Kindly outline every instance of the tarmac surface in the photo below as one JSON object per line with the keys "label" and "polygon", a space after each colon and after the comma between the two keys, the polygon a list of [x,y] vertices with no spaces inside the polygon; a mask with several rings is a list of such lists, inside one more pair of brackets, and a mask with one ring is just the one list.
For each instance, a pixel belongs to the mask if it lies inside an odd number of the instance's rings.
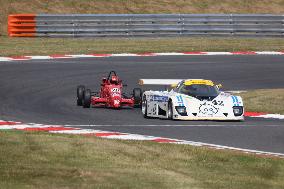
{"label": "tarmac surface", "polygon": [[187,78],[197,78],[210,79],[223,85],[223,90],[245,90],[271,88],[284,88],[284,56],[278,55],[253,55],[217,56],[167,56],[145,57],[113,57],[42,60],[31,60],[11,62],[0,62],[0,119],[33,123],[70,125],[78,127],[131,133],[172,138],[200,142],[279,153],[284,153],[284,120],[257,118],[248,118],[243,122],[190,121],[175,121],[156,119],[144,119],[139,109],[126,108],[119,110],[100,108],[85,109],[76,106],[76,85],[83,84],[95,91],[99,90],[101,78],[107,75],[109,71],[115,70],[123,81],[129,86],[125,90],[130,93],[134,87],[139,87],[137,83],[140,78],[174,79]]}

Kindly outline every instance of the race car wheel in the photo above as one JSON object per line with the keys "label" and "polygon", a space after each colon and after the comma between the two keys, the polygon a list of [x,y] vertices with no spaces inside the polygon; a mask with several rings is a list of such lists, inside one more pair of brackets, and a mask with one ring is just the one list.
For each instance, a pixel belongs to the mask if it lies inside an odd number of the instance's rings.
{"label": "race car wheel", "polygon": [[133,91],[134,103],[134,107],[141,107],[142,97],[142,90],[139,88],[134,88]]}
{"label": "race car wheel", "polygon": [[147,102],[145,94],[142,99],[141,108],[142,113],[144,118],[148,118],[147,113]]}
{"label": "race car wheel", "polygon": [[167,119],[173,120],[171,119],[173,119],[173,106],[171,101],[168,102],[168,106]]}
{"label": "race car wheel", "polygon": [[82,106],[83,104],[83,95],[85,90],[85,86],[81,85],[80,84],[77,88],[77,104],[78,106]]}
{"label": "race car wheel", "polygon": [[90,108],[91,102],[91,90],[90,89],[86,89],[84,92],[83,103],[83,107],[86,108]]}

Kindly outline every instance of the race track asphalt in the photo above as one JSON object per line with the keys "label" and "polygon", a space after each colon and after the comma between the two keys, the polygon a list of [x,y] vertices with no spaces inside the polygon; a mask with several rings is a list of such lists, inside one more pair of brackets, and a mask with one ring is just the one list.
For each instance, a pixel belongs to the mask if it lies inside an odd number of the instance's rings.
{"label": "race track asphalt", "polygon": [[124,82],[128,84],[126,91],[130,92],[134,87],[138,87],[137,82],[139,78],[199,78],[210,79],[218,83],[222,83],[225,90],[245,90],[265,88],[284,88],[284,56],[270,55],[238,55],[236,56],[169,56],[147,57],[119,57],[40,60],[0,62],[0,119],[11,120],[32,123],[73,125],[77,127],[90,128],[111,131],[115,131],[164,137],[216,144],[249,149],[280,153],[284,153],[284,120],[253,118],[247,118],[245,122],[184,121],[174,121],[155,119],[144,119],[139,109],[126,109],[116,110],[101,108],[84,109],[76,106],[76,85],[84,84],[95,91],[99,90],[101,78],[107,75],[110,70],[115,70]]}

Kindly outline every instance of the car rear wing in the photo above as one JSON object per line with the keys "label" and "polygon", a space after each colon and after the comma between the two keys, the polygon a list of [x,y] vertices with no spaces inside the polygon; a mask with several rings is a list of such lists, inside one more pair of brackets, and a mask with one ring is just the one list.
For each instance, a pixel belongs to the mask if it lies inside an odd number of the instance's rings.
{"label": "car rear wing", "polygon": [[161,85],[168,86],[177,85],[179,82],[183,80],[184,79],[140,79],[138,83],[140,84],[138,85]]}

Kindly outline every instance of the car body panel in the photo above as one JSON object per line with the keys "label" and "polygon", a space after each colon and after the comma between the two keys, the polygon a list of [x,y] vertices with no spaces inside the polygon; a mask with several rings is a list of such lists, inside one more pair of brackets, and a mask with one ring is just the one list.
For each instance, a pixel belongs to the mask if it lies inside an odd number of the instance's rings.
{"label": "car body panel", "polygon": [[[147,116],[150,117],[164,118],[168,118],[169,103],[171,102],[173,107],[173,119],[184,120],[244,120],[243,112],[241,116],[235,116],[233,111],[233,107],[240,107],[244,113],[242,97],[229,94],[231,93],[220,92],[215,98],[211,99],[199,99],[192,96],[187,95],[176,92],[174,89],[170,91],[155,91],[151,90],[143,92],[143,96],[146,98],[147,104]],[[186,111],[186,115],[182,115],[176,111],[176,107],[185,107]],[[205,82],[210,81],[209,79]],[[212,85],[210,82],[208,84]]]}

